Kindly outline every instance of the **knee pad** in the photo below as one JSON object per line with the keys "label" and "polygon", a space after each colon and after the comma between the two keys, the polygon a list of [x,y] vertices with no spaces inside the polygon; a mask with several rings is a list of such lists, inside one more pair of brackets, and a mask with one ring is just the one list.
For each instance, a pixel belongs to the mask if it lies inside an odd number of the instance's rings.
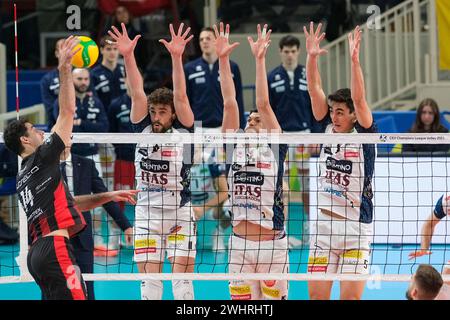
{"label": "knee pad", "polygon": [[194,300],[194,291],[192,281],[188,280],[174,280],[172,282],[174,299],[177,300]]}
{"label": "knee pad", "polygon": [[163,286],[162,281],[158,280],[145,280],[141,282],[141,300],[162,300],[162,296]]}

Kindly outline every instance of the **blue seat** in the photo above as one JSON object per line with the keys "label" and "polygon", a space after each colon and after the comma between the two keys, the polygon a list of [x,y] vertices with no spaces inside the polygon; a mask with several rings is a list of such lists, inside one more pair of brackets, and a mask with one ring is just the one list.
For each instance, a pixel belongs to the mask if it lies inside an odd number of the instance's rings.
{"label": "blue seat", "polygon": [[[398,132],[397,128],[396,123],[393,116],[389,115],[376,120],[376,123],[378,127],[379,132],[386,133],[396,133]],[[378,152],[391,152],[393,147],[394,147],[394,144],[378,144],[377,147],[378,148]]]}
{"label": "blue seat", "polygon": [[448,115],[450,115],[450,111],[443,111],[445,112],[441,112],[441,119],[440,117],[441,122],[446,128],[450,130],[450,124],[447,120],[445,116]]}
{"label": "blue seat", "polygon": [[[416,117],[416,111],[374,111],[373,116],[377,124],[381,120],[387,117],[392,117],[393,121],[394,120],[396,131],[390,131],[389,133],[406,133],[410,129],[414,122]],[[386,130],[385,133],[388,133]]]}

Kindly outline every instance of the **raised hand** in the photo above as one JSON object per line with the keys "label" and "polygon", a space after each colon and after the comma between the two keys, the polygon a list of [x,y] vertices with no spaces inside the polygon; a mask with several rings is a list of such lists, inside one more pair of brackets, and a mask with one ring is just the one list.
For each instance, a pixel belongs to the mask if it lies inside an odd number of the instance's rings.
{"label": "raised hand", "polygon": [[252,38],[248,36],[248,41],[250,45],[252,53],[255,57],[255,58],[259,59],[264,58],[271,41],[270,36],[272,31],[270,28],[267,32],[267,24],[265,24],[262,31],[261,32],[261,27],[259,23],[257,26],[257,31],[258,37],[256,42],[254,42]]}
{"label": "raised hand", "polygon": [[181,23],[178,30],[177,34],[175,34],[172,23],[169,26],[170,32],[172,38],[170,42],[168,42],[164,39],[160,39],[159,42],[163,44],[167,49],[172,56],[176,56],[178,57],[182,56],[183,53],[185,49],[186,44],[193,38],[193,34],[187,38],[191,28],[189,26],[184,33],[182,33],[183,31],[184,23]]}
{"label": "raised hand", "polygon": [[114,42],[109,42],[109,44],[112,44],[116,46],[120,54],[125,57],[130,55],[131,54],[132,54],[141,35],[137,35],[132,41],[129,37],[124,23],[121,23],[122,33],[114,26],[112,26],[112,31],[108,31],[108,34],[116,41]]}
{"label": "raised hand", "polygon": [[314,31],[314,23],[310,21],[310,29],[309,34],[306,27],[304,26],[303,28],[306,39],[306,50],[308,55],[315,57],[322,55],[327,53],[328,51],[320,48],[320,42],[324,39],[325,35],[325,33],[320,34],[321,28],[322,28],[322,24],[320,22],[315,32]]}
{"label": "raised hand", "polygon": [[354,31],[353,34],[351,33],[348,34],[349,46],[350,53],[352,61],[357,62],[359,62],[359,54],[360,50],[361,36],[362,32],[359,26],[357,26]]}
{"label": "raised hand", "polygon": [[409,260],[420,257],[426,255],[431,255],[432,253],[431,251],[425,250],[416,250],[418,251],[411,252],[409,255]]}
{"label": "raised hand", "polygon": [[226,24],[225,33],[224,30],[224,26],[222,22],[220,22],[220,33],[217,29],[216,25],[213,26],[215,34],[215,38],[216,53],[219,58],[229,56],[231,53],[239,44],[240,43],[236,42],[232,44],[229,43],[229,24]]}
{"label": "raised hand", "polygon": [[78,38],[74,36],[69,36],[68,38],[64,40],[62,44],[60,45],[59,54],[59,59],[58,57],[59,62],[58,69],[59,67],[60,69],[64,67],[69,68],[71,69],[72,64],[71,63],[73,57],[77,52],[81,50],[81,48],[79,48],[75,50],[74,49],[79,43],[80,42]]}

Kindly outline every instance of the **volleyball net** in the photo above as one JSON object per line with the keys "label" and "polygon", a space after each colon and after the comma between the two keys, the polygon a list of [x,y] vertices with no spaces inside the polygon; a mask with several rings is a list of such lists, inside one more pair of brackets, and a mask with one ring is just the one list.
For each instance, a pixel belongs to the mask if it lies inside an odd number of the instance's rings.
{"label": "volleyball net", "polygon": [[[127,243],[124,233],[113,221],[110,208],[91,210],[92,229],[95,245],[94,274],[84,274],[85,280],[141,280],[145,279],[174,280],[188,279],[195,280],[354,280],[409,281],[419,264],[429,263],[442,273],[450,259],[450,220],[444,217],[434,230],[431,249],[432,254],[410,259],[410,254],[420,249],[424,224],[433,212],[441,197],[445,198],[450,187],[448,154],[444,151],[431,152],[432,147],[450,144],[450,134],[272,134],[169,133],[163,134],[74,134],[72,152],[83,145],[98,146],[97,153],[85,157],[93,160],[107,189],[136,188],[136,180],[145,188],[137,195],[137,205],[117,205],[134,228],[132,243]],[[0,283],[33,281],[27,270],[26,258],[28,250],[27,218],[18,204],[13,185],[14,177],[1,177],[2,187],[2,221],[21,234],[18,243],[3,242],[0,246]],[[193,258],[193,273],[172,273],[168,255]],[[139,273],[136,263],[137,255],[143,260],[164,262],[163,273]],[[77,179],[95,179],[86,173],[77,174],[67,175],[69,189],[76,191]],[[278,230],[271,239],[254,233],[261,227]],[[406,151],[405,145],[427,145],[426,152]],[[127,150],[127,160],[117,159],[117,147]],[[250,223],[246,228],[233,229],[233,220]],[[242,247],[232,242],[246,237],[253,240]],[[230,272],[230,258],[233,249],[241,259],[232,260],[234,272]],[[370,146],[377,156],[371,160],[363,146]],[[284,241],[281,247],[266,245],[275,239]],[[326,195],[330,198],[325,216],[323,212]],[[311,254],[318,248],[325,251],[321,256]],[[286,251],[285,258],[278,258],[281,251]],[[326,241],[329,247],[320,247]],[[320,157],[321,150],[328,154]],[[133,150],[132,160],[128,151]],[[171,181],[177,184],[174,190]]]}

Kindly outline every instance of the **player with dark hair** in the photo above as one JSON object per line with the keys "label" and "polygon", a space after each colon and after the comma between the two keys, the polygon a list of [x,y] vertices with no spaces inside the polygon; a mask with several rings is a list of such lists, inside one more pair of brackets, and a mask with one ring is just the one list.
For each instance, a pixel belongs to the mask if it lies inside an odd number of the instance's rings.
{"label": "player with dark hair", "polygon": [[[368,274],[373,228],[373,178],[376,150],[374,144],[323,144],[319,160],[318,197],[318,214],[315,226],[316,230],[311,233],[311,242],[308,267],[308,272],[319,273]],[[320,33],[321,23],[315,31],[312,21],[308,32],[304,26],[307,52],[307,74],[308,90],[311,98],[313,114],[325,133],[345,133],[352,134],[378,132],[365,96],[364,78],[359,60],[361,33],[359,26],[348,36],[351,61],[351,89],[340,89],[327,97],[322,88],[318,64],[318,57],[327,51],[320,48],[320,43],[326,35]],[[366,281],[340,281],[341,299],[361,299]],[[309,292],[311,299],[329,299],[333,281],[310,281]]]}
{"label": "player with dark hair", "polygon": [[[229,273],[287,273],[289,264],[287,237],[284,226],[284,211],[282,178],[287,145],[251,144],[237,144],[228,152],[226,166],[230,196],[233,232],[229,241]],[[261,133],[265,131],[273,133],[281,133],[281,128],[270,105],[269,98],[265,62],[265,57],[270,41],[270,31],[265,24],[263,31],[258,24],[258,37],[256,42],[249,37],[250,47],[256,63],[256,112],[251,112],[247,120],[246,132]],[[239,128],[239,110],[230,67],[229,56],[238,43],[229,44],[229,26],[224,27],[221,22],[219,32],[215,26],[216,50],[219,58],[221,91],[224,101],[224,111],[222,132],[236,132]],[[287,299],[288,291],[288,282],[284,280],[253,281],[249,280],[233,280],[228,283],[232,300],[256,300],[261,299],[280,300]]]}
{"label": "player with dark hair", "polygon": [[[149,143],[137,144],[135,158],[137,189],[141,191],[136,205],[135,242],[134,259],[137,263],[139,272],[144,273],[161,273],[166,254],[171,263],[173,273],[193,273],[196,253],[196,239],[194,218],[190,203],[189,180],[189,170],[192,163],[184,163],[184,155],[188,148],[178,144]],[[124,59],[132,104],[130,118],[136,133],[175,133],[184,128],[186,132],[193,130],[194,118],[186,92],[186,87],[182,61],[182,55],[186,45],[193,37],[189,35],[190,27],[183,31],[184,24],[180,25],[177,34],[170,24],[171,41],[160,40],[171,54],[173,69],[173,91],[166,88],[155,89],[147,98],[144,90],[142,77],[139,72],[133,52],[140,36],[130,39],[122,23],[122,34],[115,26],[109,32]],[[158,280],[144,280],[141,284],[141,299],[146,300],[162,300],[163,283]],[[175,300],[189,300],[194,298],[193,281],[183,280],[173,281],[173,292]]]}
{"label": "player with dark hair", "polygon": [[433,267],[431,265],[421,264],[413,276],[409,286],[406,293],[407,300],[433,300],[437,297],[440,292],[443,285],[443,280],[441,274]]}
{"label": "player with dark hair", "polygon": [[133,195],[136,191],[120,191],[81,196],[73,198],[64,180],[59,166],[61,153],[70,145],[76,107],[75,100],[75,92],[72,77],[71,59],[78,50],[73,51],[78,42],[72,35],[61,44],[59,52],[59,75],[60,79],[59,112],[52,134],[44,141],[44,133],[33,126],[31,122],[21,119],[10,122],[4,132],[4,140],[7,147],[23,159],[17,178],[17,191],[21,205],[26,213],[28,225],[28,232],[32,243],[27,258],[28,269],[31,274],[41,289],[44,299],[86,299],[86,291],[83,279],[79,271],[69,239],[82,231],[87,226],[81,211],[89,210],[110,201],[127,201],[134,203]]}

